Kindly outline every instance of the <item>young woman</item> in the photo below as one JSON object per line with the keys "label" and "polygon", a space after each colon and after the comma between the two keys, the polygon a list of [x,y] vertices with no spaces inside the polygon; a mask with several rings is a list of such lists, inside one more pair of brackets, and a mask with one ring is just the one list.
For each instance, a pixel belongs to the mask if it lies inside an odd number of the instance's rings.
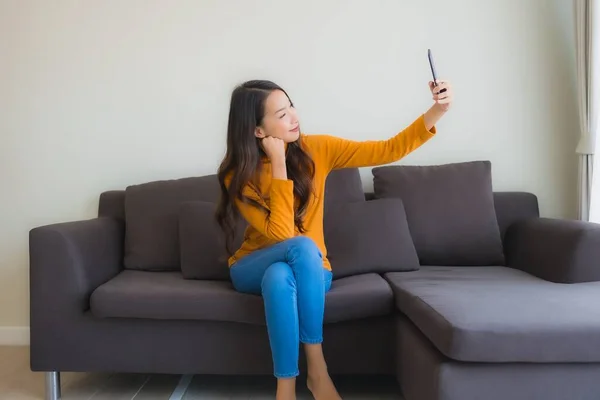
{"label": "young woman", "polygon": [[[331,265],[327,259],[323,233],[323,202],[326,176],[333,169],[382,165],[396,161],[415,150],[435,135],[435,123],[447,112],[452,101],[453,91],[448,81],[439,81],[437,87],[428,82],[435,103],[410,125],[390,139],[378,141],[352,141],[326,135],[306,135],[301,132],[298,116],[290,97],[282,88],[269,81],[253,80],[236,87],[232,94],[229,115],[226,154],[218,172],[222,193],[217,212],[217,219],[226,234],[231,279],[236,291],[262,296],[277,386],[276,400],[295,399],[295,378],[298,374],[299,343],[303,343],[308,365],[308,386],[316,400],[340,399],[328,372],[321,345],[322,339],[325,296],[332,284]],[[232,255],[231,247],[236,219],[241,216],[248,224],[243,243]]]}

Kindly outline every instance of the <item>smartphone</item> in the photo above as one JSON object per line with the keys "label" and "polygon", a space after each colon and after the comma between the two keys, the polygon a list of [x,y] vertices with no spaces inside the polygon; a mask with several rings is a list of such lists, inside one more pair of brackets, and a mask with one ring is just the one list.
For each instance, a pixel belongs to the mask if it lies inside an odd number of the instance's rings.
{"label": "smartphone", "polygon": [[[437,75],[433,58],[432,54],[431,49],[428,49],[428,57],[431,70],[432,73],[434,86],[436,86],[438,85],[437,80]],[[446,91],[446,89],[443,89],[439,92],[442,93]]]}

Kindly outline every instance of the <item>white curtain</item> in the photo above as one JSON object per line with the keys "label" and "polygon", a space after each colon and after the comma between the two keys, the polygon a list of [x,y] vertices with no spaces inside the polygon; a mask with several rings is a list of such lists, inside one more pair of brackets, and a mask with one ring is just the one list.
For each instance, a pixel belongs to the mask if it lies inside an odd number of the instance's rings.
{"label": "white curtain", "polygon": [[577,150],[580,157],[579,168],[579,219],[587,221],[600,222],[600,173],[593,174],[594,170],[600,172],[600,156],[594,157],[598,144],[598,126],[600,110],[600,10],[599,0],[575,0],[576,57],[580,123],[581,132]]}

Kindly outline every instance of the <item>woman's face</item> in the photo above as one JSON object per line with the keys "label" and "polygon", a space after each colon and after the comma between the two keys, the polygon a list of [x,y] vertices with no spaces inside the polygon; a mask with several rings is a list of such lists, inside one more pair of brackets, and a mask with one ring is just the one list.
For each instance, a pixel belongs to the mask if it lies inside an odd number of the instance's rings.
{"label": "woman's face", "polygon": [[299,138],[300,130],[298,117],[295,109],[291,104],[285,93],[279,90],[275,90],[268,95],[265,104],[265,114],[261,125],[256,130],[256,136],[262,138],[270,136],[278,138],[282,140],[286,143],[294,142]]}

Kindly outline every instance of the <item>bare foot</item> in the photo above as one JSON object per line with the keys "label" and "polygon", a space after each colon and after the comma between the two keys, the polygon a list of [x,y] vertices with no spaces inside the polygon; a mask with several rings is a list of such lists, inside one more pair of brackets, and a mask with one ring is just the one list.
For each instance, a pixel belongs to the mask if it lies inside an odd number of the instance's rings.
{"label": "bare foot", "polygon": [[311,392],[315,400],[342,400],[335,387],[329,375],[327,374],[322,374],[322,375],[311,377],[313,376],[308,376],[307,383],[308,388]]}

